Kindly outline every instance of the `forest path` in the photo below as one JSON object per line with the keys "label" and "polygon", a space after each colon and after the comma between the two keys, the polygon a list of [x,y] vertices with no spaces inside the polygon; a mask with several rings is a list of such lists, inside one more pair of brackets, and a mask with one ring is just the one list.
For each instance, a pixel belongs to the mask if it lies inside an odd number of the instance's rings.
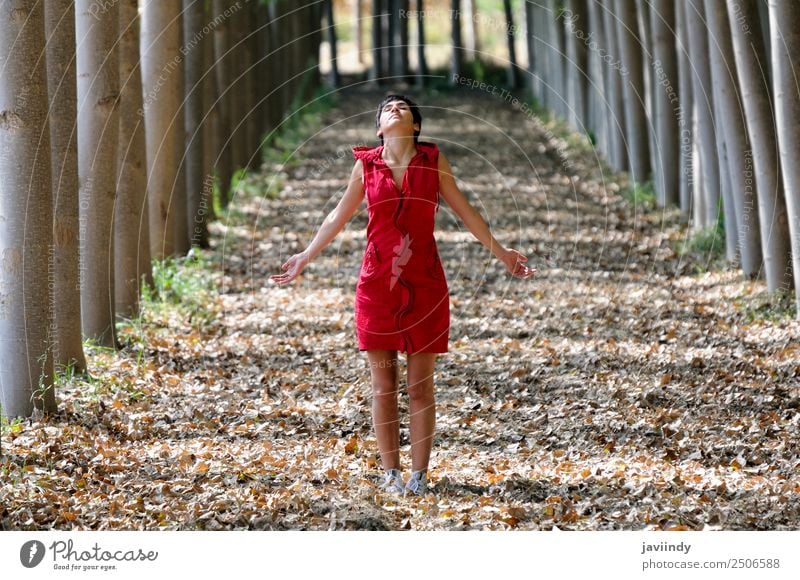
{"label": "forest path", "polygon": [[[422,139],[436,141],[449,158],[460,187],[481,210],[499,241],[522,251],[540,271],[533,280],[513,279],[442,203],[435,232],[451,292],[450,352],[440,357],[436,370],[437,427],[429,471],[435,497],[395,499],[376,489],[382,472],[371,420],[371,392],[366,355],[357,351],[353,317],[354,291],[365,241],[366,212],[364,206],[340,235],[293,284],[281,288],[269,281],[289,255],[304,247],[345,188],[353,162],[351,146],[374,143],[374,110],[383,94],[364,87],[339,92],[340,105],[322,115],[320,131],[302,143],[285,167],[273,164],[250,176],[228,214],[212,226],[213,297],[186,296],[201,305],[187,317],[159,318],[117,358],[93,355],[94,390],[79,382],[59,393],[66,411],[41,429],[26,428],[4,447],[6,483],[0,489],[3,528],[176,529],[686,529],[796,529],[800,525],[798,349],[800,328],[794,320],[771,321],[763,283],[743,282],[735,271],[694,275],[698,264],[672,250],[681,233],[677,211],[642,211],[622,198],[625,181],[602,171],[590,147],[571,137],[566,144],[540,121],[490,93],[467,90],[424,97]],[[401,354],[401,459],[407,479],[411,468],[404,358]],[[144,346],[142,365],[135,345]]]}
{"label": "forest path", "polygon": [[[757,314],[766,308],[763,284],[742,281],[736,271],[692,275],[704,266],[674,252],[682,233],[678,212],[635,207],[620,195],[628,183],[602,169],[591,147],[572,137],[567,144],[537,118],[488,93],[468,90],[426,98],[421,139],[433,139],[448,156],[460,187],[481,210],[500,242],[521,250],[540,271],[534,280],[517,281],[463,226],[443,201],[435,232],[451,292],[451,350],[436,363],[437,427],[430,473],[440,492],[440,513],[423,517],[412,506],[387,512],[375,507],[370,517],[388,527],[455,528],[462,526],[545,528],[556,525],[579,529],[673,527],[773,528],[797,524],[800,504],[795,493],[790,506],[785,504],[798,464],[797,322],[759,322]],[[342,525],[360,525],[348,514],[365,508],[379,465],[371,422],[369,373],[365,355],[356,350],[352,299],[365,241],[365,206],[295,284],[281,289],[265,281],[289,255],[304,247],[347,186],[354,144],[375,144],[374,111],[383,93],[361,88],[340,93],[340,106],[326,115],[320,131],[299,147],[297,165],[286,170],[285,186],[277,199],[255,201],[249,210],[258,223],[243,239],[254,248],[236,277],[257,298],[246,305],[232,294],[230,308],[261,319],[257,328],[263,359],[275,373],[267,382],[274,396],[313,408],[285,428],[308,435],[293,442],[297,451],[320,450],[316,461],[304,464],[311,480],[327,481],[324,466],[333,465],[342,490],[355,485],[364,502],[340,503],[321,485],[308,487],[310,495],[324,498]],[[402,464],[411,469],[404,376],[401,380]],[[327,435],[337,443],[328,450],[318,446]]]}

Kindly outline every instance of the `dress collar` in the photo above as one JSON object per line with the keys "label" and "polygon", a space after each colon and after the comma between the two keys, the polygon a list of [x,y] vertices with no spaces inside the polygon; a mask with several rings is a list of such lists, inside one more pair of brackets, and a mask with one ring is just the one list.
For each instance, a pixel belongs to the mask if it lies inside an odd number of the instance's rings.
{"label": "dress collar", "polygon": [[[360,153],[359,157],[365,159],[373,161],[378,160],[383,161],[382,157],[381,157],[384,145],[380,145],[375,147],[361,146],[353,147],[353,151]],[[417,153],[425,157],[430,161],[434,158],[437,147],[436,143],[420,141],[416,143]]]}

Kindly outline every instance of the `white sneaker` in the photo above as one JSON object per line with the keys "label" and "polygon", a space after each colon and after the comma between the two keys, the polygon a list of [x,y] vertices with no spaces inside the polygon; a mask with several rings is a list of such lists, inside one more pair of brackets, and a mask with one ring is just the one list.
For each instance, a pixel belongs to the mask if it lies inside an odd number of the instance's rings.
{"label": "white sneaker", "polygon": [[386,492],[400,495],[404,495],[404,485],[401,471],[398,469],[390,469],[385,471],[385,478],[383,484],[381,485],[381,489]]}
{"label": "white sneaker", "polygon": [[427,476],[427,468],[419,471],[412,471],[411,477],[405,486],[405,495],[413,495],[420,496],[428,493]]}

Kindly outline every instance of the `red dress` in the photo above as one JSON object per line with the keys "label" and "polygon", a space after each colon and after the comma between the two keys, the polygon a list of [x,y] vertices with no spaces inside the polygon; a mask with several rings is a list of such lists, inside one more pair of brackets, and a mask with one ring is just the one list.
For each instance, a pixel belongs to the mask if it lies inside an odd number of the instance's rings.
{"label": "red dress", "polygon": [[365,194],[368,212],[367,242],[355,294],[355,321],[359,350],[379,349],[394,350],[410,353],[421,352],[446,353],[448,349],[450,319],[449,292],[434,236],[434,219],[439,206],[438,146],[434,143],[416,142],[417,153],[410,162],[404,175],[401,189],[397,188],[391,169],[382,158],[383,145],[372,148],[364,146],[353,147],[354,158],[362,160]]}

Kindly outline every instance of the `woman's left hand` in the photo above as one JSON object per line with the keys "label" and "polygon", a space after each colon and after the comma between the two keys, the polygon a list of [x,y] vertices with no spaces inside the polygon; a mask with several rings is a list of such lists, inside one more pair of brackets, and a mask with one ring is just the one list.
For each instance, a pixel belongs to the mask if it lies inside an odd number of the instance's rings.
{"label": "woman's left hand", "polygon": [[530,268],[523,263],[527,262],[528,258],[516,250],[512,249],[505,249],[500,258],[505,265],[507,269],[514,277],[526,279],[536,274],[538,270],[535,268]]}

